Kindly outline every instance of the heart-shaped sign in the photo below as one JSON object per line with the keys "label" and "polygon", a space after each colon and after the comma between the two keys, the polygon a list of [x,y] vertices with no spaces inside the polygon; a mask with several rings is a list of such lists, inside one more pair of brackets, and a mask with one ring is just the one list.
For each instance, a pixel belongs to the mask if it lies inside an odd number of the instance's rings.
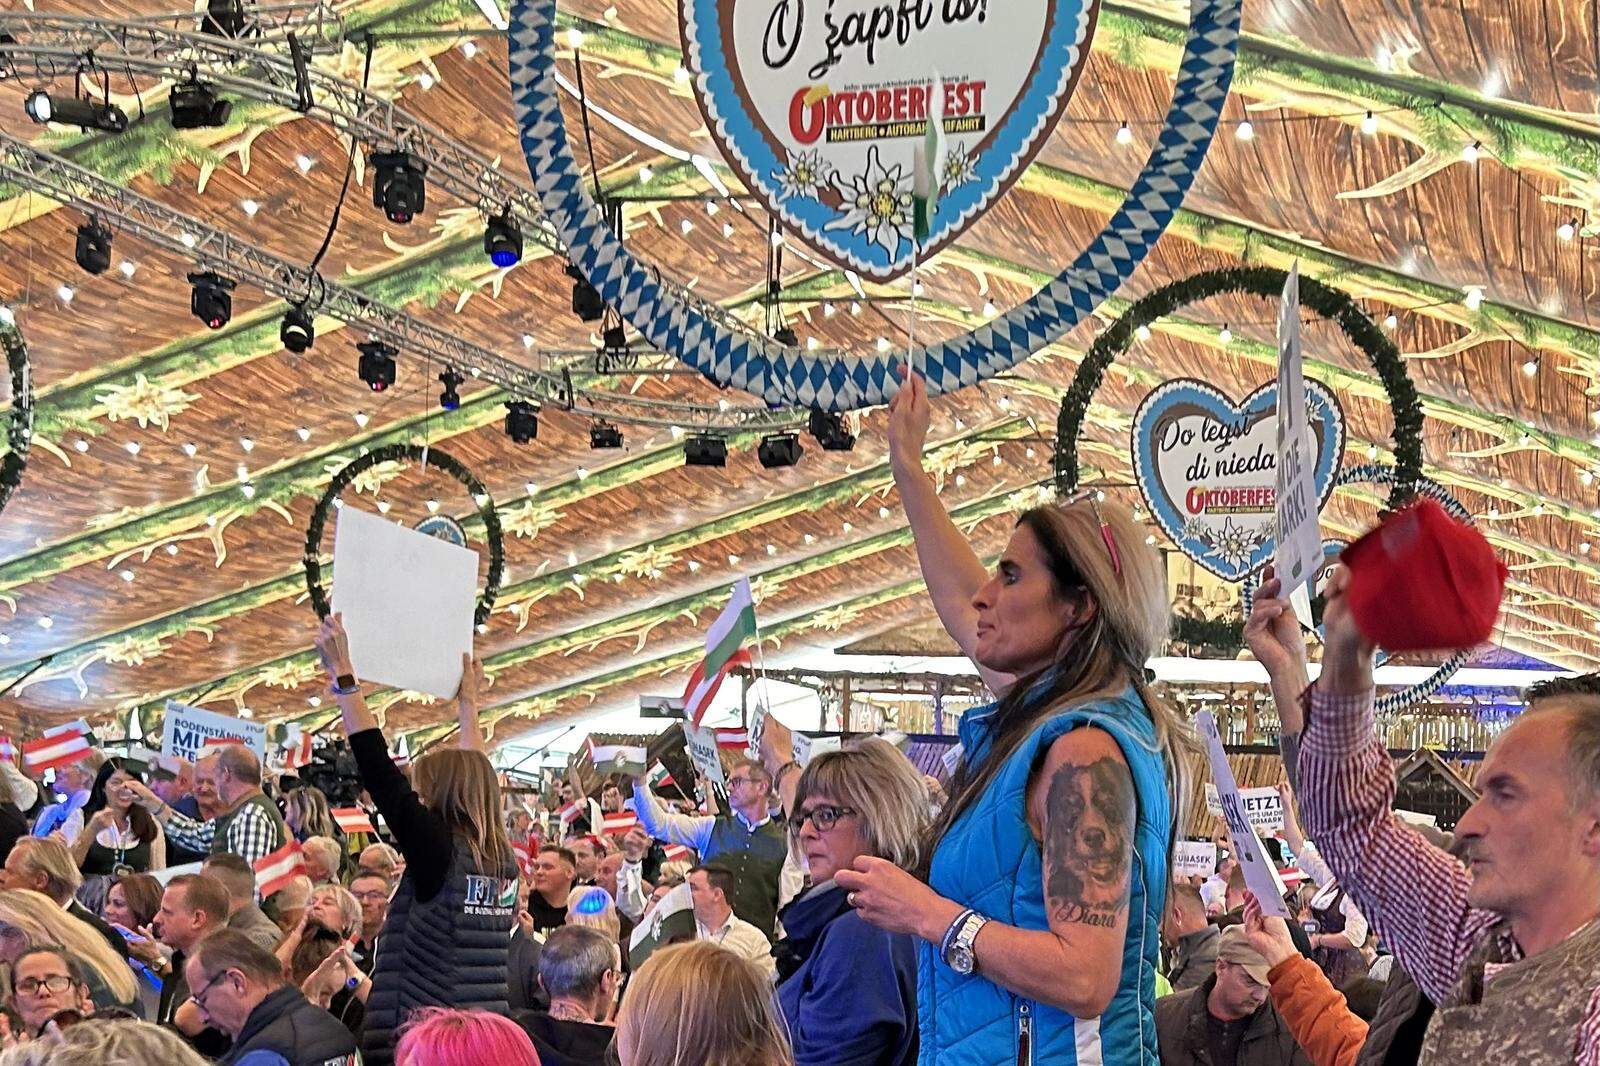
{"label": "heart-shaped sign", "polygon": [[[690,0],[681,0],[680,25],[687,60],[708,128],[731,166],[777,217],[841,266],[883,281],[910,270],[915,246],[925,258],[952,240],[994,203],[1027,166],[1055,125],[1082,71],[1100,0]],[[923,153],[929,115],[941,101],[947,142],[928,174],[938,205],[918,243],[914,182],[916,158]]]}
{"label": "heart-shaped sign", "polygon": [[[1240,581],[1271,561],[1273,548],[1277,424],[1275,383],[1262,387],[1237,404],[1204,381],[1179,379],[1163,384],[1147,396],[1136,412],[1133,429],[1133,454],[1136,480],[1151,512],[1172,541],[1198,564],[1225,580]],[[1315,438],[1315,480],[1318,510],[1330,496],[1344,445],[1344,418],[1336,397],[1320,382],[1305,380],[1311,430]]]}

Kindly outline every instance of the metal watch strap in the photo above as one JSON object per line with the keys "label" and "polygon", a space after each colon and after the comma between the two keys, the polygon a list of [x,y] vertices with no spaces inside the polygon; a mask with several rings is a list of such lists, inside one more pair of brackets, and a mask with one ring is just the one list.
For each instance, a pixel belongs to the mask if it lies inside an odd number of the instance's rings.
{"label": "metal watch strap", "polygon": [[967,919],[975,913],[974,909],[966,908],[958,914],[948,927],[940,943],[939,954],[942,959],[948,962],[950,948]]}
{"label": "metal watch strap", "polygon": [[984,925],[988,923],[988,918],[974,911],[966,919],[957,933],[951,946],[951,951],[963,949],[970,954],[974,954],[976,937]]}

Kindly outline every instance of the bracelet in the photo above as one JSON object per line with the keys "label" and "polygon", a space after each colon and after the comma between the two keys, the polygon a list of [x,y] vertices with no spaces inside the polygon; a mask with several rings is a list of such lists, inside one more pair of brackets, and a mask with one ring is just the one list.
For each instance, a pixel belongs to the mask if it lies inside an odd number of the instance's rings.
{"label": "bracelet", "polygon": [[953,940],[968,918],[976,912],[971,907],[962,911],[950,924],[941,940],[939,951],[940,957],[945,957]]}

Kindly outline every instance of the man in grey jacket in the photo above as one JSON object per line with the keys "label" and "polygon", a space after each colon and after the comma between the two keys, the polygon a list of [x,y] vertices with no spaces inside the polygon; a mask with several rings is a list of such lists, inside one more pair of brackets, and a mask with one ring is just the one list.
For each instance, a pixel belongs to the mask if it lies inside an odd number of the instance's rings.
{"label": "man in grey jacket", "polygon": [[1168,950],[1167,977],[1174,991],[1180,991],[1200,985],[1213,974],[1221,937],[1221,928],[1209,923],[1200,889],[1186,883],[1175,883],[1169,888],[1167,911],[1161,927],[1162,938]]}

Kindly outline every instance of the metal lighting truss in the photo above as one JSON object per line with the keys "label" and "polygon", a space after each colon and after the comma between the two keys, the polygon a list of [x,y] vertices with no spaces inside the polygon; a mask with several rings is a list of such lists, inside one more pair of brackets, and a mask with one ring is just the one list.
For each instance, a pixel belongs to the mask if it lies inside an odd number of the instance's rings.
{"label": "metal lighting truss", "polygon": [[598,356],[592,350],[550,356],[549,365],[537,369],[517,364],[487,349],[304,268],[6,134],[0,132],[0,178],[96,216],[161,248],[195,260],[199,266],[257,286],[276,297],[292,300],[366,331],[404,352],[494,383],[521,398],[620,423],[716,432],[763,431],[792,428],[801,420],[796,414],[754,405],[709,405],[657,400],[575,386],[572,375],[589,373]]}
{"label": "metal lighting truss", "polygon": [[[261,100],[324,119],[344,134],[384,150],[401,148],[428,165],[426,180],[489,216],[508,211],[518,219],[525,235],[560,256],[566,251],[543,216],[532,184],[511,178],[496,162],[430,126],[396,104],[353,83],[282,54],[236,40],[175,29],[153,22],[126,22],[79,16],[40,14],[22,11],[0,14],[0,73],[49,79],[87,69],[144,74],[174,81],[198,72],[216,88],[238,96]],[[750,334],[751,328],[724,308],[700,298],[680,284],[661,278],[656,280],[676,296],[727,329]]]}

